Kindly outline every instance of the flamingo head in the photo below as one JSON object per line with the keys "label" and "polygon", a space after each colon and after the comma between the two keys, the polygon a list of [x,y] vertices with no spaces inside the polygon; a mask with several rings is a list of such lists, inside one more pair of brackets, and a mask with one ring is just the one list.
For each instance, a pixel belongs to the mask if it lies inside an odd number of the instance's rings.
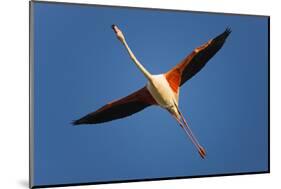
{"label": "flamingo head", "polygon": [[111,27],[114,31],[118,39],[122,42],[126,41],[125,40],[125,38],[122,32],[117,26],[113,24]]}

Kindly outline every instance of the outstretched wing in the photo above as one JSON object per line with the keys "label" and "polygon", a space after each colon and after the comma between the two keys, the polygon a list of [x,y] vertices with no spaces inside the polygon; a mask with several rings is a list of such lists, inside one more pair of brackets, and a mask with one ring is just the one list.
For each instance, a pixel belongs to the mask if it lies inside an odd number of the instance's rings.
{"label": "outstretched wing", "polygon": [[179,87],[192,77],[203,68],[208,61],[220,50],[229,34],[231,33],[231,31],[228,27],[223,33],[199,47],[193,50],[194,51],[185,58],[178,64],[173,68],[165,74],[166,77],[171,86]]}
{"label": "outstretched wing", "polygon": [[123,98],[109,103],[102,107],[96,111],[89,114],[73,122],[74,125],[85,124],[93,124],[111,121],[117,119],[118,119],[129,116],[135,113],[140,111],[145,108],[155,103],[154,99],[149,92],[146,87],[144,87],[139,90]]}

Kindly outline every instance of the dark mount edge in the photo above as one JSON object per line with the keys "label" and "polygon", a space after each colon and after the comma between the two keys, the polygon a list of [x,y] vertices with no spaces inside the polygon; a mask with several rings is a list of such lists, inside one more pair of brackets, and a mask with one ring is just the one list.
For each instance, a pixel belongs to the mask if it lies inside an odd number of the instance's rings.
{"label": "dark mount edge", "polygon": [[34,15],[33,2],[29,0],[29,187],[33,189],[34,181],[34,132],[34,29]]}

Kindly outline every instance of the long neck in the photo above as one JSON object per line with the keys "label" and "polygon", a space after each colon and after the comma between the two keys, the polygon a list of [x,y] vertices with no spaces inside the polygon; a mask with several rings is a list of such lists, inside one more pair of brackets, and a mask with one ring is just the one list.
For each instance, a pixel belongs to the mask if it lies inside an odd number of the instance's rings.
{"label": "long neck", "polygon": [[151,80],[151,75],[143,66],[137,59],[131,50],[127,43],[125,39],[122,42],[124,45],[126,49],[127,50],[130,57],[133,61],[135,64],[144,75],[150,82]]}

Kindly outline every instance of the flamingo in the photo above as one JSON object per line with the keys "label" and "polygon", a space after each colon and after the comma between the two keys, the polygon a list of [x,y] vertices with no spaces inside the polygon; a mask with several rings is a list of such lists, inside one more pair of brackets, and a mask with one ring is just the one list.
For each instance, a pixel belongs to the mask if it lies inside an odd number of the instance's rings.
{"label": "flamingo", "polygon": [[107,104],[95,111],[73,122],[74,125],[89,124],[96,124],[110,121],[126,117],[138,112],[151,105],[157,105],[164,109],[166,109],[170,114],[178,123],[193,143],[202,159],[204,159],[206,155],[206,150],[201,146],[191,130],[187,122],[179,108],[179,92],[181,86],[203,68],[208,61],[220,50],[231,31],[229,27],[222,33],[201,46],[195,49],[178,64],[166,73],[157,75],[153,75],[139,62],[127,43],[123,32],[115,25],[111,25],[114,31],[118,40],[123,44],[133,62],[142,73],[147,80],[147,84],[142,88],[131,94],[125,97]]}

